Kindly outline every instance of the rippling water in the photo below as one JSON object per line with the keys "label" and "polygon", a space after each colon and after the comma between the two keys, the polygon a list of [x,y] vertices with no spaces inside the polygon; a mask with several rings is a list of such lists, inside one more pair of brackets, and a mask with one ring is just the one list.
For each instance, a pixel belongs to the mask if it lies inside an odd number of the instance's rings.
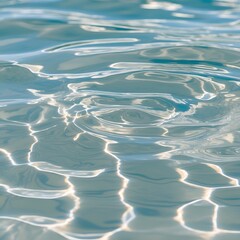
{"label": "rippling water", "polygon": [[85,240],[89,239],[114,240],[198,240],[202,239],[225,240],[238,240],[240,236],[240,189],[239,185],[240,171],[240,81],[240,0],[175,0],[169,1],[135,0],[0,0],[0,197],[0,240],[29,239],[50,240]]}

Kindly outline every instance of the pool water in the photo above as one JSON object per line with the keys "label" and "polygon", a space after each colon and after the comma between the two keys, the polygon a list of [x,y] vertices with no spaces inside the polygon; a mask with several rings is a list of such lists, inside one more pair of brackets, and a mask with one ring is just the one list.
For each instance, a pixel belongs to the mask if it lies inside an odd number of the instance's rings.
{"label": "pool water", "polygon": [[240,0],[234,0],[114,0],[0,0],[0,198],[0,240],[94,240],[240,240],[240,235],[240,69]]}

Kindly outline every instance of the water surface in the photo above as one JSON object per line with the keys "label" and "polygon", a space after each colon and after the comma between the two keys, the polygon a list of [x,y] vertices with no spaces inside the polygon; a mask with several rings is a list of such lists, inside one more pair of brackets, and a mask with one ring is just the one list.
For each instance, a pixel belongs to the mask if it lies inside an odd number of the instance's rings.
{"label": "water surface", "polygon": [[94,240],[174,240],[238,240],[240,236],[240,189],[239,185],[240,171],[240,112],[239,108],[240,98],[240,33],[240,0],[175,0],[170,1],[130,0],[0,0],[0,197],[0,240],[28,239],[51,240]]}

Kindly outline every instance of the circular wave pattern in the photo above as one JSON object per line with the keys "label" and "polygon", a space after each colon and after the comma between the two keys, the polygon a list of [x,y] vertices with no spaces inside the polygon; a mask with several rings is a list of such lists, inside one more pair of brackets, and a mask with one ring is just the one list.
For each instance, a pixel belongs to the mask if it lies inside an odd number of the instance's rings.
{"label": "circular wave pattern", "polygon": [[239,0],[162,1],[158,0],[132,1],[68,0],[12,0],[0,2],[0,164],[0,239],[45,239],[58,240],[97,239],[101,240],[144,239],[156,240],[163,239],[215,239],[239,239],[240,234],[239,155],[239,118],[239,85],[240,62],[239,53],[239,24],[240,4]]}

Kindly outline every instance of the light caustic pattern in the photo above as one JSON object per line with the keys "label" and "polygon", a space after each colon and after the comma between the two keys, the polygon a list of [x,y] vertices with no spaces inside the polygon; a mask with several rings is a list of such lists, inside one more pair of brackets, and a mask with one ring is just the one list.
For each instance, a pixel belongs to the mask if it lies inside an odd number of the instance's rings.
{"label": "light caustic pattern", "polygon": [[[53,96],[44,96],[32,90],[29,90],[39,98],[33,102],[29,102],[29,104],[39,104],[39,102],[45,102],[50,105],[56,107],[61,120],[66,128],[71,124],[74,124],[80,132],[75,134],[72,139],[73,141],[77,141],[80,137],[86,133],[99,137],[105,142],[103,151],[108,155],[112,157],[112,159],[115,163],[116,171],[116,178],[120,178],[121,186],[118,192],[119,198],[125,209],[122,215],[122,224],[117,228],[111,231],[105,233],[91,234],[80,234],[68,233],[66,230],[73,220],[76,213],[81,208],[81,198],[75,194],[75,189],[73,183],[71,182],[71,178],[94,178],[104,173],[105,169],[99,169],[92,171],[68,170],[56,165],[45,162],[40,162],[32,161],[32,154],[34,153],[36,146],[39,142],[38,135],[40,132],[44,132],[56,127],[56,125],[40,130],[34,130],[35,127],[46,120],[45,111],[43,110],[34,124],[15,121],[9,121],[7,123],[27,129],[29,135],[32,139],[32,144],[30,144],[28,153],[27,154],[26,163],[18,163],[7,149],[3,148],[0,148],[0,152],[6,159],[11,166],[17,167],[26,166],[34,168],[38,171],[47,172],[61,176],[68,187],[68,188],[61,190],[39,190],[23,188],[14,188],[5,184],[0,184],[7,192],[13,195],[25,198],[52,199],[67,197],[73,202],[73,207],[70,208],[66,218],[62,220],[55,219],[42,216],[22,216],[18,217],[2,216],[0,218],[5,219],[9,219],[18,221],[32,225],[42,227],[55,232],[69,239],[109,239],[111,235],[119,231],[128,230],[128,223],[135,218],[133,207],[125,201],[124,193],[129,181],[121,172],[121,160],[111,152],[109,145],[116,142],[104,138],[97,134],[92,133],[80,128],[75,122],[78,117],[78,112],[73,116],[68,113],[71,108],[66,108],[55,100]],[[86,107],[85,112],[89,111]],[[77,105],[73,105],[74,108]]]}
{"label": "light caustic pattern", "polygon": [[240,239],[240,224],[239,151],[240,132],[239,127],[240,114],[239,109],[239,43],[238,38],[240,1],[196,1],[196,5],[187,1],[140,1],[107,2],[108,10],[102,8],[102,1],[96,1],[90,6],[88,1],[81,0],[81,11],[77,11],[80,1],[12,1],[1,3],[0,31],[6,38],[0,39],[0,133],[0,239],[58,239],[81,240],[90,239],[107,240],[140,239],[161,240]]}

